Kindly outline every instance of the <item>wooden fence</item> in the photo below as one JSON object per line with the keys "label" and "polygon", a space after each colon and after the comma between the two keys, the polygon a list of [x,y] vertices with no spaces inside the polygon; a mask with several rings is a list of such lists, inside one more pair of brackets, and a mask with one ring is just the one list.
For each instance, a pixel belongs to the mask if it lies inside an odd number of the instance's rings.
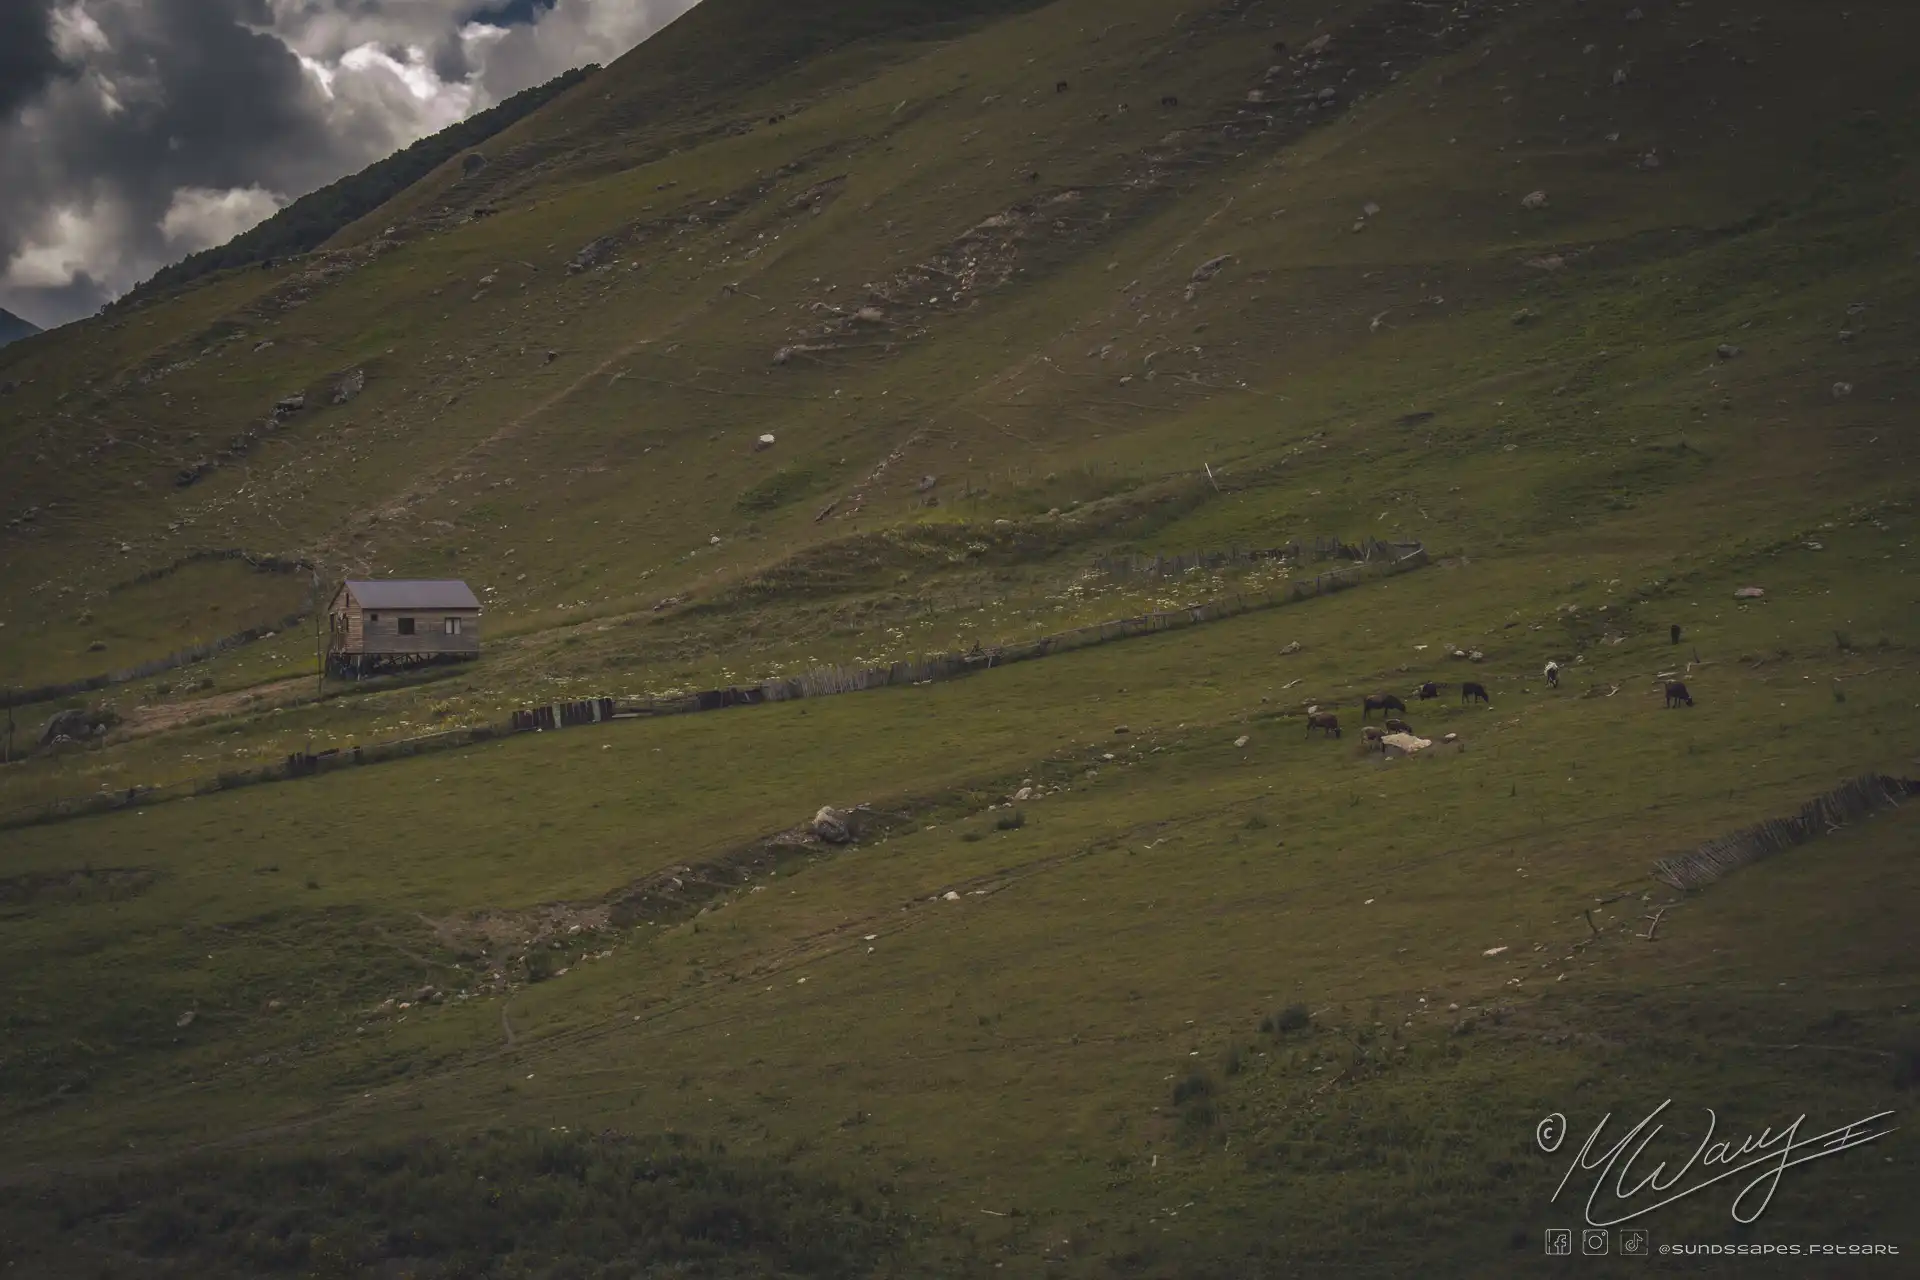
{"label": "wooden fence", "polygon": [[608,721],[614,718],[616,707],[612,698],[591,699],[547,705],[512,713],[509,726],[510,732],[540,731]]}
{"label": "wooden fence", "polygon": [[[61,683],[27,688],[0,689],[0,709],[29,705],[143,679],[207,659],[276,632],[289,630],[304,623],[317,607],[321,584],[316,573],[300,610],[272,623],[259,625],[126,668]],[[314,572],[312,566],[303,561],[254,556],[238,549],[195,553],[174,564],[140,574],[125,585],[135,585],[160,579],[191,563],[215,559],[243,559],[261,571],[283,573]]]}
{"label": "wooden fence", "polygon": [[1114,578],[1176,578],[1199,569],[1213,570],[1254,563],[1275,561],[1300,564],[1310,559],[1323,561],[1337,559],[1359,562],[1394,561],[1420,545],[1416,543],[1390,543],[1371,537],[1358,544],[1348,544],[1334,538],[1320,537],[1305,545],[1297,540],[1273,549],[1231,547],[1225,550],[1197,551],[1173,555],[1104,557],[1096,562],[1096,569]]}
{"label": "wooden fence", "polygon": [[1355,562],[1288,583],[1285,588],[1251,595],[1238,595],[1191,607],[1101,623],[1027,641],[864,668],[829,667],[752,686],[717,689],[621,706],[606,697],[515,710],[504,723],[479,725],[384,743],[292,755],[272,764],[156,787],[135,786],[36,806],[0,816],[0,829],[35,825],[322,773],[486,741],[523,732],[542,731],[644,716],[683,714],[931,682],[1117,640],[1183,628],[1277,606],[1350,587],[1368,578],[1390,575],[1428,563],[1427,551],[1419,544],[1376,544],[1392,557],[1354,558]]}
{"label": "wooden fence", "polygon": [[1813,799],[1792,817],[1769,820],[1708,842],[1691,853],[1657,861],[1653,871],[1658,879],[1680,891],[1698,889],[1758,860],[1839,829],[1878,810],[1897,808],[1908,795],[1920,794],[1920,782],[1881,775],[1865,775]]}

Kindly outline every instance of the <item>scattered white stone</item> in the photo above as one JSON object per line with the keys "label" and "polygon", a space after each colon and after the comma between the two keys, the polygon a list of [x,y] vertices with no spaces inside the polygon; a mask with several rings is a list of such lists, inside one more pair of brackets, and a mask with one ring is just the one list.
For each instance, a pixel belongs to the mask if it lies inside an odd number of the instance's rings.
{"label": "scattered white stone", "polygon": [[1543,190],[1535,190],[1523,197],[1522,204],[1525,209],[1536,210],[1547,207],[1548,201],[1547,193]]}
{"label": "scattered white stone", "polygon": [[956,901],[960,900],[961,896],[957,891],[950,890],[942,896],[947,901]]}
{"label": "scattered white stone", "polygon": [[1233,745],[1237,748],[1243,748],[1248,745],[1250,739],[1248,735],[1242,735],[1235,739]]}
{"label": "scattered white stone", "polygon": [[193,1011],[189,1010],[181,1014],[176,1020],[176,1026],[180,1028],[184,1028],[192,1024],[197,1014]]}
{"label": "scattered white stone", "polygon": [[1740,599],[1764,598],[1765,592],[1763,588],[1749,586],[1736,589],[1734,597]]}
{"label": "scattered white stone", "polygon": [[1835,399],[1841,399],[1851,395],[1854,389],[1851,383],[1843,381],[1837,381],[1832,385],[1831,393]]}
{"label": "scattered white stone", "polygon": [[1503,945],[1487,949],[1482,952],[1484,957],[1493,957],[1501,954],[1509,950],[1508,946]]}

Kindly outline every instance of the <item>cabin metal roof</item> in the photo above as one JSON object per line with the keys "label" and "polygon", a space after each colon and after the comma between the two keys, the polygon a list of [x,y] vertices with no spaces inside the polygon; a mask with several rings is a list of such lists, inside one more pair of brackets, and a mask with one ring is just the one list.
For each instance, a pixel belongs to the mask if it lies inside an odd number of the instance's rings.
{"label": "cabin metal roof", "polygon": [[467,584],[459,580],[346,580],[345,587],[362,608],[404,610],[409,609],[432,610],[436,609],[479,610],[480,602]]}

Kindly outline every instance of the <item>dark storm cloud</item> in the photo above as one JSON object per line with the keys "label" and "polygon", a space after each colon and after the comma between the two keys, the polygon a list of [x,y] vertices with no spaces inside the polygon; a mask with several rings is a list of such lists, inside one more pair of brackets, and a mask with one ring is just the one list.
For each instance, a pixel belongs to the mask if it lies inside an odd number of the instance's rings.
{"label": "dark storm cloud", "polygon": [[469,20],[504,26],[533,23],[555,6],[555,0],[498,0],[498,2],[482,5],[468,14]]}
{"label": "dark storm cloud", "polygon": [[174,253],[177,239],[194,240],[191,216],[165,225],[180,190],[308,187],[338,169],[356,137],[326,128],[318,87],[284,43],[258,29],[272,17],[264,0],[145,0],[130,4],[99,4],[61,14],[61,43],[68,74],[46,82],[10,123],[0,155],[0,257],[7,263],[0,304],[53,323],[94,308]]}
{"label": "dark storm cloud", "polygon": [[610,61],[695,0],[0,0],[0,306],[49,326],[87,314],[171,260],[231,237],[280,205],[523,88],[587,61]]}
{"label": "dark storm cloud", "polygon": [[22,104],[36,95],[54,78],[64,72],[52,39],[52,0],[8,0],[0,9],[0,120],[9,117]]}

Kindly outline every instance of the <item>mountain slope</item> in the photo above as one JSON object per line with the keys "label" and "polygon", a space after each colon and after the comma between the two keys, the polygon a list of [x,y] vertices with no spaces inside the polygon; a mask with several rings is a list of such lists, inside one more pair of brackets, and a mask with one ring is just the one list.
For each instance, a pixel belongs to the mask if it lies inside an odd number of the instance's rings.
{"label": "mountain slope", "polygon": [[115,308],[136,307],[217,271],[271,264],[275,258],[306,253],[319,247],[345,226],[386,204],[440,166],[456,159],[461,172],[470,172],[485,162],[485,155],[463,155],[599,70],[591,65],[569,71],[544,84],[521,91],[490,108],[419,141],[368,167],[302,197],[227,243],[203,250],[163,269],[115,302]]}
{"label": "mountain slope", "polygon": [[[307,557],[323,572],[466,577],[486,600],[483,659],[419,684],[315,689],[311,635],[281,632],[185,670],[100,691],[119,727],[0,768],[0,811],[142,785],[198,783],[193,800],[6,833],[14,1035],[0,1057],[8,1176],[33,1185],[31,1161],[166,1159],[235,1133],[281,1157],[516,1126],[660,1133],[841,1184],[901,1231],[897,1275],[1504,1274],[1576,1214],[1533,1136],[1539,1118],[1715,1106],[1755,1131],[1793,1110],[1837,1123],[1881,1109],[1913,1080],[1912,805],[1677,896],[1650,866],[1867,774],[1915,772],[1913,319],[1920,293],[1912,7],[1714,0],[1648,5],[1075,1],[967,9],[706,0],[663,34],[498,135],[472,182],[442,167],[302,260],[224,277],[1,353],[0,684],[74,678],[285,615],[304,584],[196,552]],[[536,734],[266,787],[216,787],[293,753],[399,739],[569,697],[716,688],[838,662],[877,664],[1266,591],[1325,567],[1254,562],[1172,578],[1110,572],[1106,558],[1372,535],[1422,540],[1432,564],[1358,589],[921,686]],[[1896,1146],[1783,1188],[1753,1239],[1897,1239],[1920,1166]],[[112,1215],[72,1208],[102,1266],[148,1244],[203,1275],[230,1242],[214,1227],[130,1242]],[[1435,749],[1389,761],[1357,740],[1363,697],[1391,690]],[[776,840],[820,808],[868,803],[871,828],[846,848]],[[1658,1218],[1663,1239],[1725,1239],[1727,1205],[1702,1193]],[[239,1171],[199,1164],[175,1213],[210,1224]],[[399,1256],[412,1240],[346,1207],[353,1256]],[[30,1195],[0,1205],[56,1258],[63,1221]],[[1350,737],[1306,734],[1307,708],[1336,708]]]}

